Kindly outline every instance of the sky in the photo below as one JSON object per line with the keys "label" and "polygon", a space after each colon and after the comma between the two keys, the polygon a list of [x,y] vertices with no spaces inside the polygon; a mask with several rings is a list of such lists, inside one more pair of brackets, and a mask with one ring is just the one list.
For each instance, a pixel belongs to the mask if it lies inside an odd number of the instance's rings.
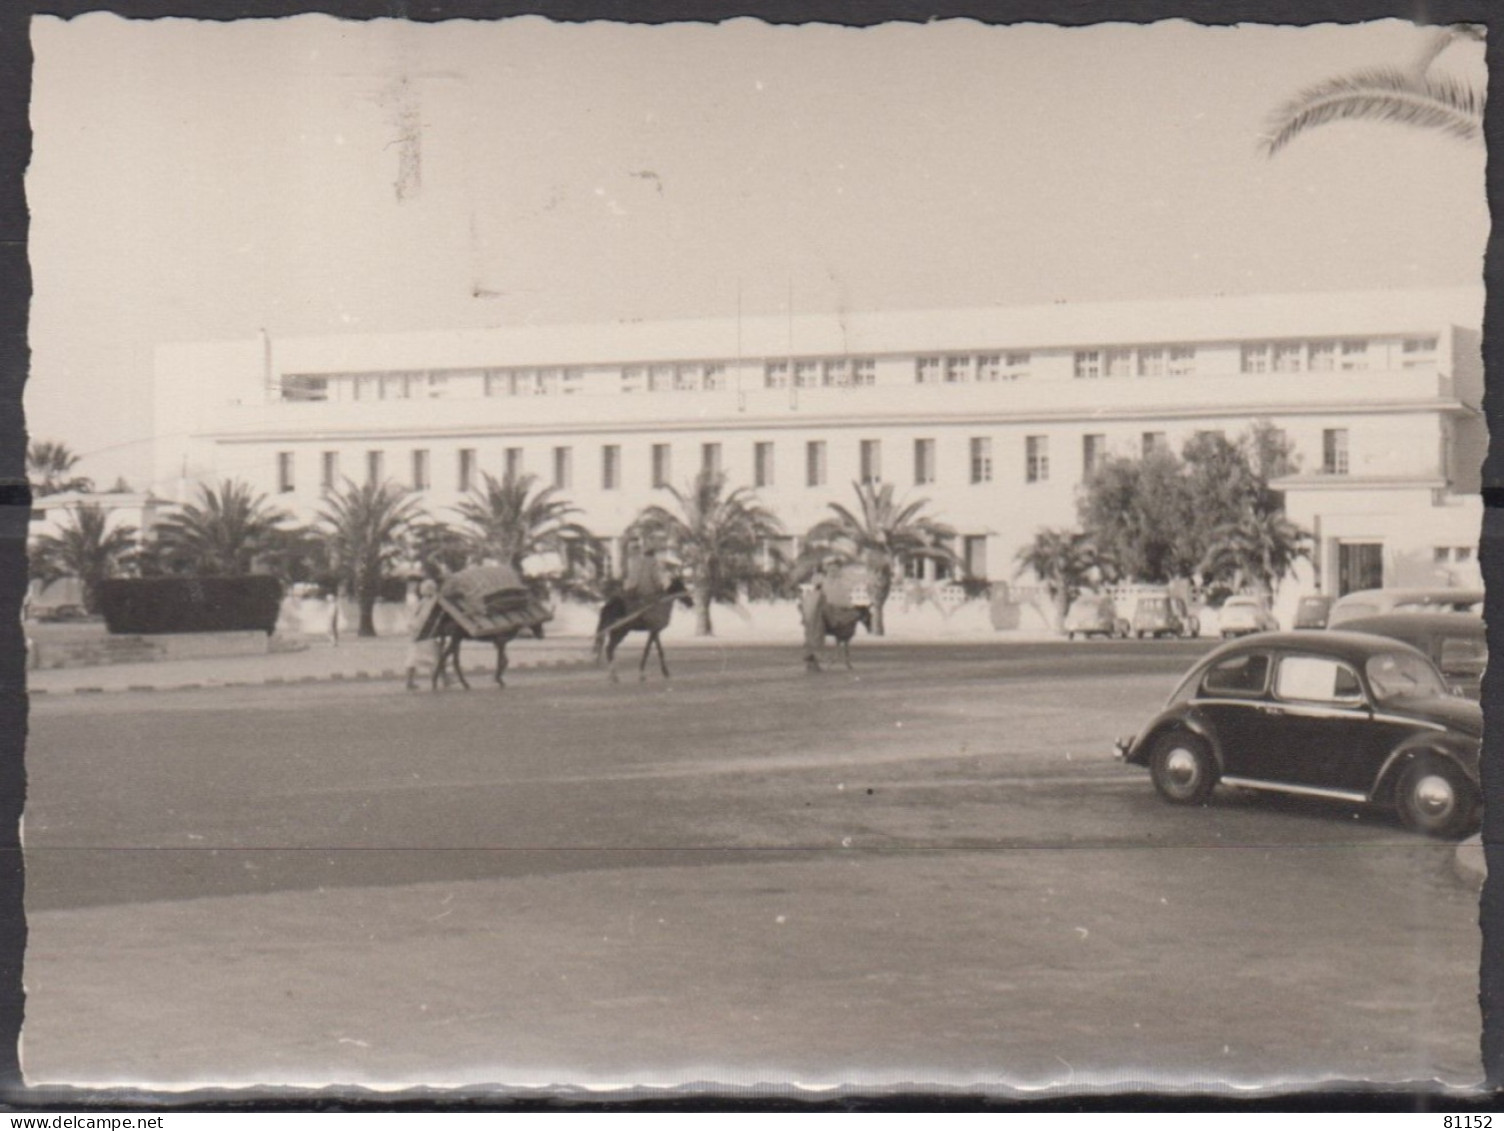
{"label": "sky", "polygon": [[[1440,135],[1367,122],[1323,126],[1270,159],[1257,146],[1269,112],[1303,86],[1362,66],[1409,63],[1427,33],[1395,20],[1354,26],[1201,28],[1190,24],[992,27],[965,20],[852,29],[830,26],[553,24],[537,16],[490,23],[347,22],[321,16],[236,22],[134,21],[101,13],[34,20],[33,159],[27,178],[34,287],[27,411],[31,437],[66,441],[102,488],[120,477],[149,488],[152,354],[158,342],[581,322],[827,312],[1479,284],[1487,229],[1483,150]],[[1449,49],[1443,68],[1482,84],[1481,46]]]}

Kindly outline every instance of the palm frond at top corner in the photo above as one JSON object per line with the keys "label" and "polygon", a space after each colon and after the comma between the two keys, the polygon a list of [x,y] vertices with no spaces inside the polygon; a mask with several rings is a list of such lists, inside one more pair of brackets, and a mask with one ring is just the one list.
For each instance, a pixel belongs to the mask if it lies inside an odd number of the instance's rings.
{"label": "palm frond at top corner", "polygon": [[1449,76],[1417,74],[1394,68],[1373,68],[1326,80],[1305,89],[1270,114],[1260,145],[1268,155],[1273,155],[1301,134],[1317,126],[1340,120],[1382,121],[1443,132],[1466,141],[1481,141],[1484,100],[1482,92]]}

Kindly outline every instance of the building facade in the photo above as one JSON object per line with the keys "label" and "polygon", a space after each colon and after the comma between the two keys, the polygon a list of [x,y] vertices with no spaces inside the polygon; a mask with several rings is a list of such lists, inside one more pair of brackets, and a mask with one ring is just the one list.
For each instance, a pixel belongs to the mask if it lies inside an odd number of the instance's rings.
{"label": "building facade", "polygon": [[1298,455],[1301,471],[1281,483],[1291,516],[1317,536],[1317,554],[1297,586],[1335,593],[1372,584],[1432,584],[1444,578],[1471,580],[1481,511],[1476,500],[1487,435],[1482,413],[1481,289],[1213,298],[1181,301],[1048,306],[296,338],[161,346],[155,359],[156,491],[181,498],[199,481],[240,478],[307,520],[316,515],[323,492],[345,480],[393,480],[422,493],[429,511],[442,518],[486,473],[527,472],[563,490],[595,533],[617,540],[639,510],[709,466],[755,491],[796,536],[852,495],[853,480],[890,482],[958,530],[958,551],[972,577],[1012,580],[1017,552],[1041,526],[1074,526],[1078,487],[1095,462],[1219,430],[1234,438],[1258,419],[1282,428]]}

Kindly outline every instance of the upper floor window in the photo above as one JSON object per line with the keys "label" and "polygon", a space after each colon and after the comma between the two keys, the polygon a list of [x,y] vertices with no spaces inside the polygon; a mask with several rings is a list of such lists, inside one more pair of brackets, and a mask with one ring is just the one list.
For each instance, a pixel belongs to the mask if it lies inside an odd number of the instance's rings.
{"label": "upper floor window", "polygon": [[1262,373],[1272,371],[1272,347],[1269,343],[1243,344],[1241,352],[1241,372],[1246,373]]}
{"label": "upper floor window", "polygon": [[863,483],[877,483],[882,479],[881,462],[881,441],[873,439],[860,441],[860,478]]}
{"label": "upper floor window", "polygon": [[670,484],[672,475],[671,456],[671,448],[669,444],[661,443],[652,445],[652,484],[654,488],[661,488],[666,487]]}
{"label": "upper floor window", "polygon": [[971,357],[955,355],[944,358],[945,373],[944,380],[948,383],[964,383],[970,379]]}
{"label": "upper floor window", "polygon": [[1364,340],[1346,340],[1341,343],[1341,369],[1346,370],[1363,370],[1368,368],[1368,342]]}
{"label": "upper floor window", "polygon": [[1142,433],[1141,444],[1142,457],[1147,457],[1154,453],[1169,450],[1168,442],[1166,433],[1161,431],[1148,431]]}
{"label": "upper floor window", "polygon": [[1027,351],[1012,351],[1004,354],[1004,376],[1010,380],[1016,379],[1027,376],[1031,363],[1031,353]]}
{"label": "upper floor window", "polygon": [[329,379],[325,376],[301,375],[284,375],[281,380],[281,399],[287,401],[325,401],[329,399]]}
{"label": "upper floor window", "polygon": [[1127,377],[1131,375],[1132,369],[1133,354],[1131,349],[1123,348],[1113,348],[1105,351],[1104,360],[1104,372],[1107,377]]}
{"label": "upper floor window", "polygon": [[701,367],[692,365],[680,365],[675,367],[674,378],[674,389],[681,391],[692,391],[701,387],[702,372]]}
{"label": "upper floor window", "polygon": [[852,364],[853,368],[852,384],[856,386],[875,386],[875,374],[876,366],[875,359],[865,358],[863,359],[855,359]]}
{"label": "upper floor window", "polygon": [[769,388],[782,388],[788,386],[789,370],[789,363],[785,361],[771,361],[764,364],[764,387]]}
{"label": "upper floor window", "polygon": [[1404,339],[1402,346],[1402,368],[1428,368],[1435,364],[1438,344],[1438,339],[1434,337]]}
{"label": "upper floor window", "polygon": [[726,386],[726,365],[719,363],[711,363],[704,366],[702,372],[702,387],[707,391],[716,391],[723,390]]}
{"label": "upper floor window", "polygon": [[504,473],[506,477],[515,480],[520,479],[524,472],[523,448],[518,447],[508,447],[504,454]]}
{"label": "upper floor window", "polygon": [[294,470],[294,452],[279,452],[277,456],[278,482],[278,491],[286,494],[295,490]]}
{"label": "upper floor window", "polygon": [[976,361],[976,381],[981,382],[994,382],[1002,379],[1002,360],[1001,355],[996,354],[978,355]]}
{"label": "upper floor window", "polygon": [[366,456],[367,484],[378,485],[384,481],[384,453],[379,450],[368,450]]}
{"label": "upper floor window", "polygon": [[850,382],[848,361],[843,360],[829,360],[824,363],[822,382],[826,387],[846,387]]}
{"label": "upper floor window", "polygon": [[643,366],[624,366],[621,371],[621,389],[623,393],[636,393],[646,390],[646,372]]}
{"label": "upper floor window", "polygon": [[1166,350],[1162,347],[1152,347],[1138,349],[1138,375],[1144,377],[1153,377],[1164,376],[1166,372]]}
{"label": "upper floor window", "polygon": [[1074,376],[1079,379],[1092,379],[1102,376],[1102,350],[1077,350],[1074,356]]}
{"label": "upper floor window", "polygon": [[1192,346],[1169,346],[1167,364],[1169,376],[1182,376],[1195,374],[1196,365],[1196,348]]}
{"label": "upper floor window", "polygon": [[426,490],[430,487],[429,460],[429,451],[425,449],[414,449],[411,454],[411,473],[412,485],[415,490]]}
{"label": "upper floor window", "polygon": [[324,451],[321,456],[321,474],[320,485],[323,490],[331,490],[335,488],[339,475],[339,455],[337,451]]}
{"label": "upper floor window", "polygon": [[671,365],[653,365],[648,367],[648,391],[656,392],[669,391],[673,386],[675,375],[675,367]]}
{"label": "upper floor window", "polygon": [[795,362],[794,373],[794,379],[796,387],[803,388],[811,388],[819,385],[819,377],[820,363],[812,360],[804,360]]}
{"label": "upper floor window", "polygon": [[701,468],[703,473],[714,475],[721,473],[721,458],[722,448],[720,443],[714,442],[702,443],[702,451]]}
{"label": "upper floor window", "polygon": [[476,450],[467,448],[458,450],[457,485],[459,492],[468,492],[475,488],[477,467]]}
{"label": "upper floor window", "polygon": [[1348,429],[1325,429],[1323,433],[1323,470],[1324,474],[1345,475],[1349,470]]}
{"label": "upper floor window", "polygon": [[1304,367],[1304,351],[1301,343],[1295,342],[1275,343],[1272,352],[1272,371],[1277,372],[1301,372]]}
{"label": "upper floor window", "polygon": [[937,357],[918,357],[915,362],[916,383],[923,384],[929,384],[938,383],[941,379],[941,359]]}
{"label": "upper floor window", "polygon": [[976,484],[992,481],[992,442],[990,437],[972,437],[969,442],[970,456],[970,482]]}
{"label": "upper floor window", "polygon": [[1308,351],[1308,368],[1312,371],[1330,371],[1336,369],[1336,343],[1329,341],[1309,342]]}
{"label": "upper floor window", "polygon": [[553,487],[561,489],[567,489],[572,487],[572,449],[567,446],[556,446],[553,450]]}
{"label": "upper floor window", "polygon": [[602,473],[601,484],[603,490],[618,490],[621,485],[621,449],[619,445],[610,444],[602,446]]}
{"label": "upper floor window", "polygon": [[1046,481],[1049,477],[1049,453],[1047,436],[1027,436],[1026,441],[1026,482],[1032,483]]}

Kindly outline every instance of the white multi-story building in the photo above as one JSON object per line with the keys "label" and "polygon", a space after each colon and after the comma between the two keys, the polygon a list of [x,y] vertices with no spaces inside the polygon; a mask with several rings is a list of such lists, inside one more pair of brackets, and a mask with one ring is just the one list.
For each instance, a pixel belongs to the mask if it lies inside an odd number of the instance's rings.
{"label": "white multi-story building", "polygon": [[316,515],[322,492],[345,479],[391,479],[422,492],[432,513],[442,516],[488,473],[527,472],[562,488],[597,534],[617,539],[639,510],[708,465],[756,491],[796,535],[827,514],[827,503],[852,500],[855,479],[890,482],[956,528],[967,571],[977,578],[1012,579],[1016,552],[1042,527],[1075,525],[1077,488],[1095,461],[1221,429],[1232,438],[1259,419],[1283,429],[1301,460],[1301,472],[1282,483],[1290,516],[1316,535],[1316,561],[1299,586],[1335,593],[1361,587],[1470,580],[1481,512],[1477,497],[1487,432],[1482,416],[1481,289],[1226,297],[1192,300],[359,335],[163,345],[156,356],[156,489],[180,496],[198,481],[242,478],[306,519]]}

